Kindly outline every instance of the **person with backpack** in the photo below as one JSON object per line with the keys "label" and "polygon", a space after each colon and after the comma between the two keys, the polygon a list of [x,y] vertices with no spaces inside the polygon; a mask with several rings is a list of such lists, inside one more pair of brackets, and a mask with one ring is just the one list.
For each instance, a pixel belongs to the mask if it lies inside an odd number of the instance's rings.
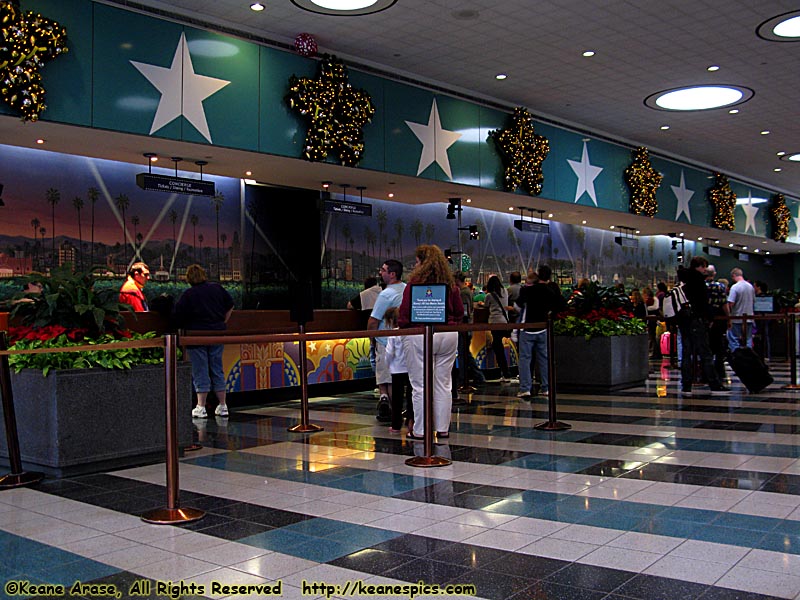
{"label": "person with backpack", "polygon": [[682,283],[688,306],[679,312],[676,317],[682,340],[681,374],[682,392],[683,396],[691,396],[695,355],[700,358],[703,374],[711,389],[711,394],[726,394],[730,391],[722,384],[715,368],[709,342],[708,332],[711,323],[707,288],[705,283],[708,261],[704,257],[694,256],[688,268],[680,267],[678,271],[678,280]]}

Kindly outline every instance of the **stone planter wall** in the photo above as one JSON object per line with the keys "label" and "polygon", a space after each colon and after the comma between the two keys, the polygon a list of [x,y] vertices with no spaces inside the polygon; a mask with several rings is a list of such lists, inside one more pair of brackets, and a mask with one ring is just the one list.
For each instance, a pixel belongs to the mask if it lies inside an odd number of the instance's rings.
{"label": "stone planter wall", "polygon": [[632,336],[618,336],[594,338],[588,341],[582,337],[555,336],[555,346],[557,391],[608,392],[644,384],[648,376],[648,336],[644,334]]}
{"label": "stone planter wall", "polygon": [[[44,378],[40,371],[27,369],[17,374],[12,372],[12,385],[22,461],[25,468],[60,477],[148,463],[162,459],[165,451],[165,424],[166,418],[164,366],[146,365],[129,370],[82,369],[54,371]],[[193,406],[190,363],[178,363],[178,443],[181,448],[192,444],[192,426],[190,412]],[[8,461],[4,423],[0,419],[0,456],[7,465]]]}

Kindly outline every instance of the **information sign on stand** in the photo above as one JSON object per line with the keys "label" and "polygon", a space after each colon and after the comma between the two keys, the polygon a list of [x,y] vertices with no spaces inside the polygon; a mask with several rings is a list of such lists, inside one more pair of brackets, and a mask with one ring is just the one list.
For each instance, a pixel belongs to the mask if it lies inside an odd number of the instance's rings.
{"label": "information sign on stand", "polygon": [[411,284],[411,302],[410,321],[414,324],[445,324],[447,321],[446,308],[447,294],[448,292],[446,284]]}

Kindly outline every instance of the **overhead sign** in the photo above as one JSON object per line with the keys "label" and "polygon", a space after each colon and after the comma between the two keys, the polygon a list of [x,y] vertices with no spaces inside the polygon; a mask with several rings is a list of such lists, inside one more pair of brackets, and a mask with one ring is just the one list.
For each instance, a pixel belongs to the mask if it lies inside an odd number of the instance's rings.
{"label": "overhead sign", "polygon": [[139,187],[147,191],[156,191],[189,195],[212,196],[216,195],[215,184],[213,181],[207,181],[146,173],[139,173],[136,177],[136,182]]}
{"label": "overhead sign", "polygon": [[324,212],[362,216],[372,216],[372,205],[358,202],[353,202],[341,200],[335,200],[329,199],[324,201]]}
{"label": "overhead sign", "polygon": [[549,234],[550,229],[548,223],[546,223],[535,221],[518,219],[513,222],[515,228],[523,232],[542,233]]}

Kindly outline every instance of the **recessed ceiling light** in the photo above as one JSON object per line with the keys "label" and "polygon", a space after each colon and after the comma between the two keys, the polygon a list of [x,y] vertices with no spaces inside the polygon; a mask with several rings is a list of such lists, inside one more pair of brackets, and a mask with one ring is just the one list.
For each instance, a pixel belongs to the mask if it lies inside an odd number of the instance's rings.
{"label": "recessed ceiling light", "polygon": [[747,250],[748,248],[748,246],[742,246],[743,251],[744,250]]}
{"label": "recessed ceiling light", "polygon": [[777,173],[777,172],[781,172],[783,170],[780,168],[774,168],[773,171]]}
{"label": "recessed ceiling light", "polygon": [[718,71],[721,68],[717,65],[711,65],[707,67],[707,71],[712,72]]}
{"label": "recessed ceiling light", "polygon": [[251,10],[257,12],[263,11],[265,8],[265,6],[259,2],[256,2],[252,4],[251,3],[250,8]]}
{"label": "recessed ceiling light", "polygon": [[763,240],[762,243],[763,244],[767,244],[768,242],[767,240]]}
{"label": "recessed ceiling light", "polygon": [[616,226],[612,225],[611,224],[610,229],[614,229],[615,227]]}
{"label": "recessed ceiling light", "polygon": [[747,87],[728,85],[707,85],[705,86],[694,86],[679,88],[658,92],[645,99],[645,104],[653,109],[675,111],[685,111],[708,110],[743,103],[753,97],[754,92]]}
{"label": "recessed ceiling light", "polygon": [[737,109],[732,109],[728,111],[730,115],[731,114],[738,114],[739,112],[739,110]]}
{"label": "recessed ceiling light", "polygon": [[766,251],[766,254],[769,255],[770,253],[770,251]]}
{"label": "recessed ceiling light", "polygon": [[669,130],[670,128],[670,126],[668,125],[663,125],[659,128],[662,130]]}
{"label": "recessed ceiling light", "polygon": [[758,249],[757,247],[754,251],[755,253],[759,253],[760,251],[759,247]]}
{"label": "recessed ceiling light", "polygon": [[510,206],[508,210],[513,212],[515,209],[515,207],[511,206]]}
{"label": "recessed ceiling light", "polygon": [[734,245],[733,243],[729,243],[728,245],[729,247],[733,247]]}
{"label": "recessed ceiling light", "polygon": [[696,239],[699,241],[702,241],[703,237],[702,239],[702,236],[700,236]]}
{"label": "recessed ceiling light", "polygon": [[640,234],[640,230],[635,230],[636,235],[637,234]]}
{"label": "recessed ceiling light", "polygon": [[759,133],[762,135],[769,135],[770,133],[770,131],[768,130],[763,130]]}
{"label": "recessed ceiling light", "polygon": [[320,14],[333,15],[345,15],[354,16],[371,14],[382,11],[394,5],[397,0],[290,0],[298,7],[308,11]]}
{"label": "recessed ceiling light", "polygon": [[719,244],[720,242],[719,240],[715,240],[714,242],[715,244]]}
{"label": "recessed ceiling light", "polygon": [[394,193],[389,193],[388,196],[388,198],[392,198],[394,197]]}
{"label": "recessed ceiling light", "polygon": [[587,224],[587,221],[586,220],[582,220],[582,224],[585,224],[583,225]]}
{"label": "recessed ceiling light", "polygon": [[153,156],[151,157],[150,158],[150,162],[154,162],[153,163],[158,161],[158,156]]}
{"label": "recessed ceiling light", "polygon": [[684,232],[680,232],[679,235],[680,237],[684,237]]}
{"label": "recessed ceiling light", "polygon": [[781,160],[793,162],[800,162],[800,152],[789,154],[785,153],[779,154]]}
{"label": "recessed ceiling light", "polygon": [[786,152],[782,151],[778,152],[775,154],[779,157],[783,157],[782,156],[786,155]]}
{"label": "recessed ceiling light", "polygon": [[507,74],[503,73],[499,73],[494,77],[498,80],[503,80],[507,79]]}
{"label": "recessed ceiling light", "polygon": [[800,38],[800,10],[795,10],[774,17],[765,21],[758,26],[756,33],[761,37],[770,41],[787,42],[795,41]]}
{"label": "recessed ceiling light", "polygon": [[549,213],[548,216],[548,218],[553,218],[554,216],[554,214],[553,213]]}
{"label": "recessed ceiling light", "polygon": [[41,138],[40,138],[36,140],[36,143],[41,145],[45,143],[45,140]]}
{"label": "recessed ceiling light", "polygon": [[252,175],[252,172],[250,171],[246,171],[245,174],[248,178],[249,177]]}
{"label": "recessed ceiling light", "polygon": [[582,56],[587,57],[591,57],[595,55],[595,52],[591,50],[587,50],[582,53]]}
{"label": "recessed ceiling light", "polygon": [[466,203],[470,203],[472,202],[471,198],[467,198],[466,201]]}

